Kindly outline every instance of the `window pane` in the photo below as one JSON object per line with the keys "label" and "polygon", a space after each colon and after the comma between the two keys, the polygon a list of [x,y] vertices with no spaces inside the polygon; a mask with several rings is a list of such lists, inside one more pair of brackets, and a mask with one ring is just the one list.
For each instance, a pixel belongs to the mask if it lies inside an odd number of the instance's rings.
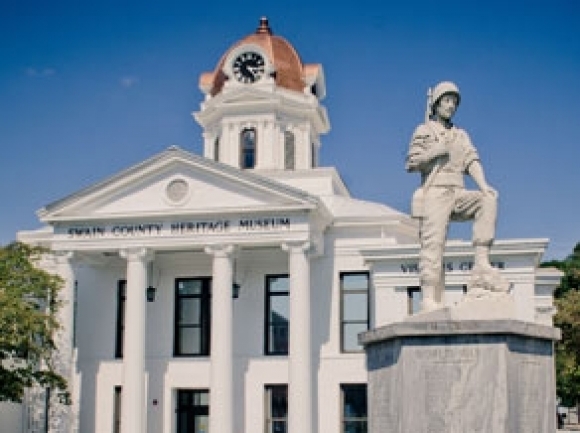
{"label": "window pane", "polygon": [[196,428],[194,431],[198,433],[208,433],[209,419],[209,417],[204,415],[203,416],[199,415],[195,417]]}
{"label": "window pane", "polygon": [[286,421],[273,421],[272,425],[272,429],[271,432],[274,433],[286,433]]}
{"label": "window pane", "polygon": [[269,353],[281,354],[288,353],[289,331],[289,300],[287,295],[277,295],[273,296],[270,296],[270,309],[268,319],[269,320],[268,327],[268,345],[267,349]]}
{"label": "window pane", "polygon": [[214,159],[215,161],[219,161],[220,149],[220,139],[221,138],[217,137],[214,142]]}
{"label": "window pane", "polygon": [[284,276],[282,277],[269,277],[268,279],[268,283],[269,287],[268,288],[271,293],[276,292],[288,292],[289,290],[289,281],[288,277]]}
{"label": "window pane", "polygon": [[278,386],[271,389],[271,413],[273,418],[285,418],[287,415],[287,388],[285,387]]}
{"label": "window pane", "polygon": [[285,169],[295,169],[295,145],[294,134],[286,130],[285,135]]}
{"label": "window pane", "polygon": [[270,326],[269,345],[268,349],[269,353],[278,354],[284,354],[288,353],[289,341],[289,335],[287,323],[282,325],[274,325]]}
{"label": "window pane", "polygon": [[242,168],[253,168],[255,165],[255,153],[256,135],[254,129],[247,129],[242,131],[241,140],[241,158]]}
{"label": "window pane", "polygon": [[365,384],[342,385],[343,409],[343,433],[367,433],[367,388]]}
{"label": "window pane", "polygon": [[287,393],[287,385],[270,385],[266,387],[266,409],[267,407],[266,420],[267,432],[286,433],[287,431],[286,423],[287,419],[288,402]]}
{"label": "window pane", "polygon": [[358,333],[364,332],[368,330],[368,327],[366,323],[362,324],[356,323],[345,323],[343,326],[343,350],[348,351],[358,351],[362,350],[362,346],[358,342]]}
{"label": "window pane", "polygon": [[180,328],[180,354],[197,354],[201,353],[201,332],[200,328]]}
{"label": "window pane", "polygon": [[178,414],[178,418],[177,422],[178,426],[177,433],[189,433],[191,430],[189,426],[188,425],[188,421],[189,417],[187,412],[182,412]]}
{"label": "window pane", "polygon": [[345,290],[368,290],[368,274],[346,274],[342,276],[342,288]]}
{"label": "window pane", "polygon": [[201,298],[186,298],[179,300],[179,315],[178,319],[180,325],[187,324],[199,324],[200,322]]}
{"label": "window pane", "polygon": [[422,296],[422,291],[417,288],[408,288],[409,303],[408,312],[410,314],[415,314],[421,310]]}
{"label": "window pane", "polygon": [[178,295],[182,296],[187,295],[201,295],[203,290],[202,280],[195,280],[186,280],[178,282]]}
{"label": "window pane", "polygon": [[272,296],[270,299],[270,315],[269,319],[271,324],[287,324],[289,320],[289,301],[288,296]]}
{"label": "window pane", "polygon": [[346,421],[344,424],[344,433],[367,433],[367,422],[365,421]]}
{"label": "window pane", "polygon": [[365,386],[344,387],[344,418],[366,418],[367,412],[367,395]]}
{"label": "window pane", "polygon": [[366,321],[368,316],[368,297],[366,293],[346,293],[343,297],[343,320],[347,321],[358,320]]}
{"label": "window pane", "polygon": [[205,406],[209,405],[209,393],[207,392],[196,392],[195,395],[194,401],[196,406],[201,406],[199,405]]}

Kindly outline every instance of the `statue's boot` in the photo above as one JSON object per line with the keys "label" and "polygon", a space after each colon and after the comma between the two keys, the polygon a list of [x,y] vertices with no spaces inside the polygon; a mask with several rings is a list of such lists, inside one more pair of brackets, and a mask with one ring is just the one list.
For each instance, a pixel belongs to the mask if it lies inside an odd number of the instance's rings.
{"label": "statue's boot", "polygon": [[501,292],[506,293],[510,291],[511,287],[511,283],[502,276],[499,270],[495,268],[488,263],[476,263],[471,272],[470,287],[495,292]]}

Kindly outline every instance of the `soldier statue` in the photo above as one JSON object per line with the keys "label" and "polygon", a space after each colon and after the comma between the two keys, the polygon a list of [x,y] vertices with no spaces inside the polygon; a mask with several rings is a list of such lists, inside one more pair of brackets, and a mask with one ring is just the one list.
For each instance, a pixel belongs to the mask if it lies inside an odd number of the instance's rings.
{"label": "soldier statue", "polygon": [[[498,195],[497,191],[488,184],[477,152],[466,132],[453,124],[452,120],[461,99],[458,87],[453,82],[441,82],[429,93],[425,123],[418,126],[412,136],[406,162],[407,171],[421,173],[421,185],[413,195],[411,215],[420,220],[420,235],[421,249],[419,262],[423,312],[442,307],[444,288],[444,278],[443,257],[449,222],[473,220],[473,244],[476,251],[468,291],[475,293],[507,292],[510,286],[490,263],[489,254],[495,235]],[[464,185],[464,174],[471,176],[479,190],[467,190]]]}

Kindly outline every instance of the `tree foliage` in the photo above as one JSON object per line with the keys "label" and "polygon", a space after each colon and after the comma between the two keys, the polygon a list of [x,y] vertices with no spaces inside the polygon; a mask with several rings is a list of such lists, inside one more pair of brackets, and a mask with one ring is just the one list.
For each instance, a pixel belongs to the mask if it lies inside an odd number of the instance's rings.
{"label": "tree foliage", "polygon": [[561,298],[564,294],[570,290],[580,290],[580,243],[577,243],[573,250],[573,253],[563,260],[554,260],[542,263],[541,267],[554,267],[564,272],[564,275],[559,286],[556,290],[554,294],[556,298]]}
{"label": "tree foliage", "polygon": [[60,327],[56,316],[59,308],[58,294],[63,284],[62,279],[41,269],[36,265],[47,251],[43,248],[30,246],[19,242],[15,242],[0,248],[0,401],[22,402],[25,389],[35,386],[50,388],[58,394],[61,400],[68,401],[68,397],[66,380],[55,371],[53,360],[56,351],[55,336]]}
{"label": "tree foliage", "polygon": [[559,286],[555,291],[555,304],[557,312],[554,318],[554,325],[562,330],[562,340],[556,343],[556,367],[557,393],[563,405],[570,407],[577,405],[580,401],[580,243],[577,243],[572,254],[562,261],[555,260],[542,263],[542,267],[556,267],[564,273]]}
{"label": "tree foliage", "polygon": [[580,291],[571,289],[566,292],[561,298],[556,300],[556,306],[558,311],[555,317],[555,325],[561,329],[562,333],[562,340],[556,343],[556,363],[557,385],[557,394],[561,399],[564,406],[573,407],[580,401]]}

